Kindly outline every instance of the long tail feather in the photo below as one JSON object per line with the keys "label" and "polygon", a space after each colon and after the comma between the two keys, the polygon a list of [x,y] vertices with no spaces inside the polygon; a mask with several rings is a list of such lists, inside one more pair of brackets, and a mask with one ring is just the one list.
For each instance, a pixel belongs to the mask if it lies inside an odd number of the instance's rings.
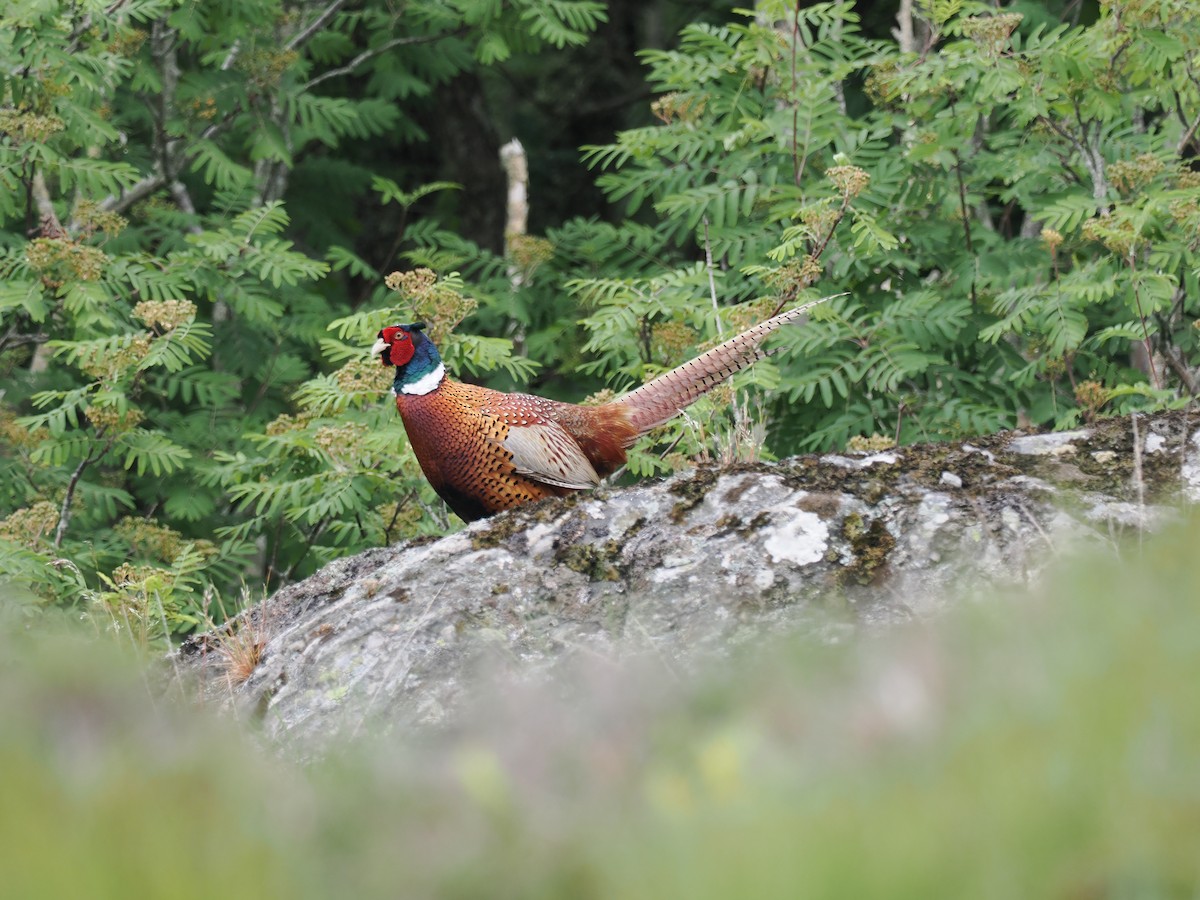
{"label": "long tail feather", "polygon": [[614,405],[624,407],[637,437],[669,420],[701,396],[734,374],[770,354],[760,346],[770,333],[787,324],[803,322],[809,309],[829,298],[824,298],[803,305],[773,317],[743,332],[681,366],[613,401]]}

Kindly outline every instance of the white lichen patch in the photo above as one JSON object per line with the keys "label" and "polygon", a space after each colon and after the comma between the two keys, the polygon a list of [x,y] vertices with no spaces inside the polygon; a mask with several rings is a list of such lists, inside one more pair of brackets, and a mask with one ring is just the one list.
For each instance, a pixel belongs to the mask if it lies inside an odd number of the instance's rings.
{"label": "white lichen patch", "polygon": [[537,523],[529,527],[526,532],[528,551],[528,556],[535,557],[539,555],[552,553],[554,547],[554,543],[559,530],[560,522],[552,523]]}
{"label": "white lichen patch", "polygon": [[698,562],[694,557],[681,554],[670,554],[663,558],[662,563],[650,573],[650,579],[655,584],[662,584],[683,579],[696,569]]}
{"label": "white lichen patch", "polygon": [[821,462],[850,470],[865,469],[877,464],[891,465],[897,463],[899,457],[893,450],[870,455],[861,459],[855,459],[836,454],[829,454],[822,457]]}
{"label": "white lichen patch", "polygon": [[1085,439],[1090,435],[1090,431],[1081,429],[1074,431],[1021,436],[1013,439],[1009,444],[1009,448],[1012,452],[1024,455],[1053,455],[1058,456],[1075,454],[1076,448],[1073,442]]}
{"label": "white lichen patch", "polygon": [[968,443],[964,443],[962,446],[962,451],[969,453],[976,453],[984,455],[989,463],[995,463],[996,459],[994,454],[988,450],[980,448]]}
{"label": "white lichen patch", "polygon": [[791,562],[797,565],[807,565],[822,560],[829,546],[829,531],[825,522],[816,514],[805,511],[795,511],[790,519],[771,531],[764,541],[764,548],[773,562]]}
{"label": "white lichen patch", "polygon": [[1196,431],[1190,440],[1181,468],[1181,476],[1183,483],[1183,492],[1186,499],[1190,502],[1200,502],[1200,431]]}
{"label": "white lichen patch", "polygon": [[1166,448],[1167,440],[1163,435],[1153,432],[1148,434],[1145,440],[1144,451],[1149,454],[1161,452]]}

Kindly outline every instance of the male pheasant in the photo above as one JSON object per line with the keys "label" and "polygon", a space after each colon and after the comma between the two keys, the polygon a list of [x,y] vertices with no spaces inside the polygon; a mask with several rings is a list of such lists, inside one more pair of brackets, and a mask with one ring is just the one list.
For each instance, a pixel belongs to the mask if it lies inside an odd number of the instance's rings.
{"label": "male pheasant", "polygon": [[468,522],[529,502],[595,486],[625,462],[627,449],[641,436],[669,419],[734,373],[770,354],[760,346],[767,335],[786,324],[798,322],[813,302],[767,320],[615,400],[595,406],[581,406],[519,393],[506,393],[449,379],[434,343],[423,333],[424,323],[390,326],[381,330],[370,353],[396,369],[393,392],[414,453],[431,486],[457,515]]}

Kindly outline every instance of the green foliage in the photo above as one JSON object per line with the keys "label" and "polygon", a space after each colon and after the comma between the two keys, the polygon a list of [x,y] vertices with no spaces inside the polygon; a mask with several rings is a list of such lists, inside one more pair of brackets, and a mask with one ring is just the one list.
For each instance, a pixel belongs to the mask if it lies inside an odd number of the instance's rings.
{"label": "green foliage", "polygon": [[[374,142],[424,140],[420,110],[444,84],[539,49],[577,46],[606,19],[604,4],[582,0],[361,3],[349,9],[261,0],[221,11],[173,0],[145,0],[108,7],[24,2],[1,14],[0,145],[0,535],[0,566],[58,604],[90,604],[119,565],[147,563],[119,529],[143,519],[216,549],[167,606],[195,610],[209,588],[230,594],[240,577],[280,584],[335,556],[387,541],[445,531],[453,523],[421,478],[387,398],[387,374],[361,353],[388,321],[426,319],[452,371],[494,385],[574,400],[621,393],[784,306],[835,294],[807,326],[777,336],[784,353],[744,374],[630,453],[632,474],[662,473],[704,458],[722,461],[840,447],[853,438],[944,440],[1021,424],[1067,428],[1097,415],[1185,402],[1197,385],[1200,177],[1192,168],[1200,130],[1200,13],[1175,0],[1104,4],[1085,24],[1056,20],[1056,4],[917,3],[910,46],[864,36],[854,3],[763,4],[722,24],[687,24],[674,47],[644,52],[654,121],[582,151],[601,189],[623,213],[617,222],[575,217],[538,235],[509,235],[503,257],[457,234],[454,204],[481,200],[361,153]],[[65,559],[77,574],[35,569]],[[374,234],[382,212],[396,233]]]}
{"label": "green foliage", "polygon": [[[859,36],[854,5],[844,2],[764,11],[745,24],[687,27],[677,50],[646,52],[660,125],[621,133],[613,144],[588,149],[585,158],[603,171],[598,182],[632,211],[653,207],[655,237],[647,242],[641,226],[600,236],[613,244],[645,241],[659,255],[652,288],[625,280],[635,270],[624,261],[570,287],[602,310],[584,321],[605,353],[590,364],[592,371],[637,373],[636,334],[672,321],[698,325],[708,311],[696,276],[695,250],[707,246],[716,261],[718,292],[725,302],[766,308],[841,292],[806,329],[786,338],[792,351],[781,371],[772,446],[785,452],[836,447],[855,434],[898,435],[901,441],[945,439],[1026,422],[1063,428],[1094,414],[1174,402],[1193,390],[1198,305],[1195,230],[1200,177],[1190,170],[1200,98],[1195,82],[1180,74],[1200,54],[1200,14],[1177,3],[1135,3],[1136,30],[1111,6],[1087,28],[1023,22],[1021,14],[962,3],[920,6],[925,44],[917,54]],[[675,297],[664,286],[691,282],[692,298]],[[713,336],[711,316],[701,335]]]}
{"label": "green foliage", "polygon": [[[368,302],[351,305],[345,279],[379,280],[376,266],[345,232],[316,246],[305,240],[324,211],[307,209],[298,223],[283,202],[292,172],[338,153],[351,160],[355,144],[399,131],[421,137],[403,102],[485,62],[497,35],[523,51],[578,44],[606,18],[603,5],[587,0],[389,4],[372,0],[349,9],[273,0],[205,6],[174,0],[137,0],[120,4],[18,3],[0,13],[0,503],[0,579],[23,584],[44,602],[79,608],[150,643],[214,618],[216,594],[234,595],[242,578],[280,584],[343,552],[449,527],[445,513],[423,485],[388,397],[388,374],[362,357],[383,319],[412,316],[412,308],[378,287]],[[446,356],[468,372],[526,379],[535,367],[502,338],[457,336]],[[364,201],[411,206],[452,184],[402,187],[392,175],[346,164],[340,173]],[[477,306],[461,279],[447,277],[420,302],[448,329]],[[348,323],[333,342],[327,325],[340,317]]]}

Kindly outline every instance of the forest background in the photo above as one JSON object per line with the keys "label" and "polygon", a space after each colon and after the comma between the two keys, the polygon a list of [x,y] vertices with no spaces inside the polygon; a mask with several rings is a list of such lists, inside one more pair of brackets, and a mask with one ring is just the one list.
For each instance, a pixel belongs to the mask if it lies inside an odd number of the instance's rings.
{"label": "forest background", "polygon": [[[9,597],[31,614],[48,606],[102,610],[150,641],[187,631],[342,554],[457,527],[420,475],[389,397],[390,375],[364,354],[383,323],[424,319],[459,376],[572,401],[627,389],[787,304],[838,293],[773,361],[759,365],[631,455],[631,475],[662,473],[694,461],[954,438],[1024,424],[1064,428],[1098,415],[1186,403],[1196,390],[1200,181],[1200,9],[1187,0],[759,4],[566,0],[325,0],[317,3],[15,0],[0,15],[0,558]],[[516,136],[528,150],[531,207],[527,234],[506,234],[501,144]]]}

